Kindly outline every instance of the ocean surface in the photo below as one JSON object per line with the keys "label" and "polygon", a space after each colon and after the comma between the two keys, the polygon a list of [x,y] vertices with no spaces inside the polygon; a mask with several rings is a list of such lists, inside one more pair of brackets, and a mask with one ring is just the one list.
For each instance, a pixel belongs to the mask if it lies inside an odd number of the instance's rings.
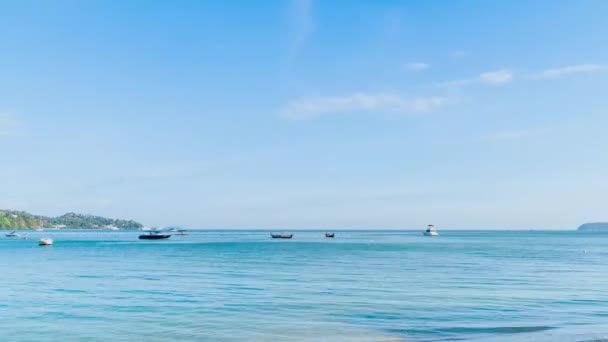
{"label": "ocean surface", "polygon": [[[174,236],[164,241],[139,241],[137,231],[60,231],[30,232],[30,241],[0,236],[0,341],[393,341],[608,341],[608,234],[589,232],[499,231],[443,231],[439,237],[423,237],[420,231],[336,231],[336,239],[326,239],[322,232],[296,231],[293,240],[272,240],[265,231],[191,231],[189,236]],[[36,242],[41,235],[55,238],[54,247],[39,247]]]}

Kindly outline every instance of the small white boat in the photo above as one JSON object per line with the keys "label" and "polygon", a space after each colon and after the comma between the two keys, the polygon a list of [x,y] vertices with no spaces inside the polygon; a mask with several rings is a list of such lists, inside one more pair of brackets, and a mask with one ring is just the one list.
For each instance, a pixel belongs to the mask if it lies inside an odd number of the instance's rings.
{"label": "small white boat", "polygon": [[39,241],[39,245],[42,246],[51,246],[53,243],[53,239],[49,238],[41,238]]}
{"label": "small white boat", "polygon": [[34,230],[38,232],[42,232],[45,230],[41,227],[39,228],[35,228]]}
{"label": "small white boat", "polygon": [[12,231],[11,233],[4,235],[7,237],[19,237],[21,236],[17,233],[15,232],[17,231]]}
{"label": "small white boat", "polygon": [[429,225],[428,227],[423,233],[424,236],[439,236],[439,234],[436,229],[435,229],[433,225]]}

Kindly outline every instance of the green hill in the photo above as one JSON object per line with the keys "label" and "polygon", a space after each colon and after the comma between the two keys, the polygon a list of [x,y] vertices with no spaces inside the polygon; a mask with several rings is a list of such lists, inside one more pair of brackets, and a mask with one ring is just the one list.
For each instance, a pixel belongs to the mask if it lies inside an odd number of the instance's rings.
{"label": "green hill", "polygon": [[140,228],[144,226],[141,223],[131,220],[116,219],[106,218],[98,216],[69,213],[56,217],[50,217],[35,215],[22,211],[4,210],[0,210],[0,229],[27,229],[44,227],[48,228],[53,227],[58,227],[68,229],[95,229],[107,227],[128,228]]}
{"label": "green hill", "polygon": [[0,210],[0,229],[12,229],[35,228],[39,227],[39,223],[34,215],[27,213],[28,212],[14,211]]}

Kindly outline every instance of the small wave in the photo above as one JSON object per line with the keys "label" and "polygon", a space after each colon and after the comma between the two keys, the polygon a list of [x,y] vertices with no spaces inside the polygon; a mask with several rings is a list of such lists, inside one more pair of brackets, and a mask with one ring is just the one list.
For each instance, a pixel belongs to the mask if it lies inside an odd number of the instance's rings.
{"label": "small wave", "polygon": [[55,289],[56,292],[69,293],[85,293],[88,291],[76,289],[56,288],[58,289]]}
{"label": "small wave", "polygon": [[436,331],[444,332],[449,333],[456,333],[489,334],[510,334],[527,333],[543,331],[554,329],[556,327],[546,326],[509,326],[505,327],[460,327],[437,329]]}
{"label": "small wave", "polygon": [[[531,333],[555,329],[555,327],[547,326],[502,326],[498,327],[452,327],[433,329],[390,329],[389,332],[407,335],[415,334],[413,335],[434,335],[438,334],[445,335],[461,335],[463,339],[467,339],[463,336],[482,334],[492,335],[513,334]],[[450,338],[450,340],[454,340],[456,336]]]}

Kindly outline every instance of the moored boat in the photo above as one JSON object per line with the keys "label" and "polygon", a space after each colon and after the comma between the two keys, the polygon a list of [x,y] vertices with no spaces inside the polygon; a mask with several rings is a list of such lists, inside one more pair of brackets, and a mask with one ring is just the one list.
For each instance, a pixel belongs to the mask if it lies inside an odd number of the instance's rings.
{"label": "moored boat", "polygon": [[152,231],[147,234],[145,234],[139,235],[139,239],[156,240],[162,239],[166,239],[170,237],[172,235],[170,234],[161,234],[157,231]]}
{"label": "moored boat", "polygon": [[331,232],[333,233],[326,232],[325,235],[326,238],[333,238],[335,237],[335,233]]}
{"label": "moored boat", "polygon": [[12,231],[11,233],[4,235],[7,237],[20,237],[20,236],[16,231]]}
{"label": "moored boat", "polygon": [[423,232],[423,235],[428,236],[437,236],[439,235],[437,231],[434,227],[433,225],[429,225],[427,229]]}
{"label": "moored boat", "polygon": [[41,238],[39,241],[39,245],[42,246],[51,246],[53,243],[53,239],[49,238]]}
{"label": "moored boat", "polygon": [[277,234],[271,233],[270,234],[273,239],[290,239],[292,238],[294,234],[281,233]]}
{"label": "moored boat", "polygon": [[186,231],[188,230],[183,229],[179,229],[179,231],[178,229],[176,235],[185,236],[185,235],[189,235],[190,234]]}

